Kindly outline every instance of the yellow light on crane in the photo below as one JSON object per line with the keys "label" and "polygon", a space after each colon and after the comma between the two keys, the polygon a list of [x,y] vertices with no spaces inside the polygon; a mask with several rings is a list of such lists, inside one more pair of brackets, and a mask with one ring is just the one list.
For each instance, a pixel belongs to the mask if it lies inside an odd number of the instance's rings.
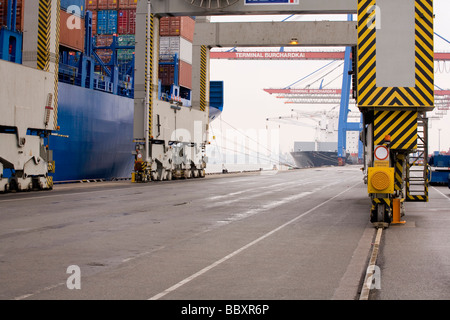
{"label": "yellow light on crane", "polygon": [[394,168],[386,167],[388,168],[382,167],[368,167],[368,193],[385,193],[389,194],[394,193]]}
{"label": "yellow light on crane", "polygon": [[292,38],[289,44],[292,45],[298,45],[299,43],[297,38]]}

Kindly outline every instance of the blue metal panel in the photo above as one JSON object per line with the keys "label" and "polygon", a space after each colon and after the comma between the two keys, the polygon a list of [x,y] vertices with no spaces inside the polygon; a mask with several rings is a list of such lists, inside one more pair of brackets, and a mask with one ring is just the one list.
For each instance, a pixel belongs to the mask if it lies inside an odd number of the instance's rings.
{"label": "blue metal panel", "polygon": [[210,107],[212,107],[221,110],[219,111],[223,111],[224,99],[224,85],[223,81],[210,81]]}
{"label": "blue metal panel", "polygon": [[346,137],[347,127],[348,111],[350,90],[351,78],[349,74],[351,62],[350,57],[351,52],[351,48],[347,47],[345,51],[343,78],[342,84],[342,88],[340,108],[338,130],[338,158],[345,158],[344,152],[346,149]]}
{"label": "blue metal panel", "polygon": [[8,30],[9,29],[0,28],[0,59],[21,64],[22,62],[22,38],[23,38],[22,34],[17,32]]}
{"label": "blue metal panel", "polygon": [[70,180],[127,178],[131,177],[134,159],[131,153],[134,149],[133,138],[133,126],[134,100],[127,98],[103,92],[83,88],[63,83],[59,83],[59,92],[58,124],[61,128],[60,134],[69,136],[68,138],[51,136],[49,140],[49,146],[54,156],[56,171],[53,175],[55,181],[66,181]]}

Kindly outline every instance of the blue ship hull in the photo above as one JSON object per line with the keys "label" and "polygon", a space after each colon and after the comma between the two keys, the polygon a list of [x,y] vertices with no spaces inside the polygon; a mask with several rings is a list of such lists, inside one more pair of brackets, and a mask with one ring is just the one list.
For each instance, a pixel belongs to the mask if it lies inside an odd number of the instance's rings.
{"label": "blue ship hull", "polygon": [[53,178],[55,182],[94,179],[102,179],[109,180],[117,178],[130,178],[133,167],[134,159],[132,152],[134,148],[133,139],[133,126],[134,100],[129,98],[67,84],[59,82],[58,124],[60,128],[59,135],[69,135],[68,138],[56,136],[49,137],[49,146],[53,153],[55,164],[55,172]]}
{"label": "blue ship hull", "polygon": [[[81,87],[60,82],[58,98],[58,124],[60,128],[59,134],[69,137],[51,136],[49,140],[49,147],[53,152],[53,158],[55,162],[55,173],[52,174],[54,182],[101,179],[108,180],[130,178],[134,165],[134,157],[131,152],[134,150],[133,135],[134,105],[133,99]],[[212,107],[210,111],[210,122],[221,114],[222,110]]]}

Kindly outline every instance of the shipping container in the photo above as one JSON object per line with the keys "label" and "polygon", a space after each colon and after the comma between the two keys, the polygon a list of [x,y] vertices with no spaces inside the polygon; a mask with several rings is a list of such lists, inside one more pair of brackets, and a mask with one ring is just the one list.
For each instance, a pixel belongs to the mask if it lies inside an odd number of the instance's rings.
{"label": "shipping container", "polygon": [[173,55],[178,54],[178,58],[183,61],[189,64],[192,64],[192,43],[185,39],[179,36],[171,36],[167,37],[160,37],[160,49],[159,53],[162,60],[167,60],[171,59]]}
{"label": "shipping container", "polygon": [[113,34],[117,33],[117,11],[115,10],[101,10],[97,12],[97,34]]}
{"label": "shipping container", "polygon": [[98,0],[97,3],[97,9],[100,10],[107,10],[108,8],[108,1],[110,0]]}
{"label": "shipping container", "polygon": [[135,46],[135,35],[133,34],[129,34],[127,35],[120,35],[117,37],[118,41],[118,44],[121,46]]}
{"label": "shipping container", "polygon": [[94,11],[98,9],[97,4],[98,0],[86,0],[86,10]]}
{"label": "shipping container", "polygon": [[[178,61],[178,85],[192,90],[192,65],[187,63],[183,61]],[[174,72],[175,68],[173,64],[159,64],[159,77],[162,86],[169,86],[174,84]]]}
{"label": "shipping container", "polygon": [[186,88],[191,89],[192,89],[192,65],[180,60],[179,63],[179,85]]}
{"label": "shipping container", "polygon": [[[84,20],[80,17],[74,16],[68,13],[61,9],[60,14],[61,23],[60,30],[60,44],[67,47],[81,52],[84,51],[84,34],[85,36]],[[71,26],[79,24],[84,27],[78,28],[72,28]]]}
{"label": "shipping container", "polygon": [[118,11],[118,33],[121,34],[135,34],[136,26],[136,10],[128,9],[122,9]]}
{"label": "shipping container", "polygon": [[92,13],[92,34],[93,36],[97,34],[97,11],[91,11]]}
{"label": "shipping container", "polygon": [[195,20],[190,17],[185,16],[181,17],[162,17],[160,20],[160,36],[180,36],[186,39],[191,42],[193,42],[194,33],[195,25]]}
{"label": "shipping container", "polygon": [[112,50],[108,49],[98,49],[100,50],[96,50],[97,55],[98,55],[104,64],[107,64],[111,62],[112,54]]}
{"label": "shipping container", "polygon": [[[16,25],[15,27],[17,31],[23,31],[24,12],[23,8],[24,4],[24,0],[17,0],[16,21]],[[7,24],[7,0],[0,0],[0,27],[2,26],[6,26]]]}
{"label": "shipping container", "polygon": [[136,9],[137,1],[138,0],[119,0],[119,9]]}
{"label": "shipping container", "polygon": [[108,9],[111,10],[117,10],[118,8],[118,0],[108,0]]}
{"label": "shipping container", "polygon": [[98,47],[109,46],[112,44],[113,40],[113,35],[108,35],[102,34],[94,37],[94,45]]}
{"label": "shipping container", "polygon": [[74,15],[84,18],[85,12],[85,0],[60,0],[60,5],[61,9],[63,9],[67,12]]}
{"label": "shipping container", "polygon": [[159,78],[161,81],[161,85],[165,86],[169,86],[173,84],[174,82],[174,66],[172,65],[159,65]]}

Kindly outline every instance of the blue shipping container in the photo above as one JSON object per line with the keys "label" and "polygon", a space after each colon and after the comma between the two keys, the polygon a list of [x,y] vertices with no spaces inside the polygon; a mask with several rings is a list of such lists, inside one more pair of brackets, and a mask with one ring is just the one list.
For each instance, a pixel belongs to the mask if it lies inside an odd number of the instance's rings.
{"label": "blue shipping container", "polygon": [[109,10],[108,17],[108,34],[113,34],[117,33],[118,19],[118,12],[115,10]]}
{"label": "blue shipping container", "polygon": [[62,9],[69,13],[73,14],[82,18],[84,18],[85,12],[85,0],[61,0],[60,4],[61,8]]}
{"label": "blue shipping container", "polygon": [[102,11],[98,11],[97,18],[97,34],[113,34],[117,33],[117,27],[118,15],[116,10],[100,10]]}

